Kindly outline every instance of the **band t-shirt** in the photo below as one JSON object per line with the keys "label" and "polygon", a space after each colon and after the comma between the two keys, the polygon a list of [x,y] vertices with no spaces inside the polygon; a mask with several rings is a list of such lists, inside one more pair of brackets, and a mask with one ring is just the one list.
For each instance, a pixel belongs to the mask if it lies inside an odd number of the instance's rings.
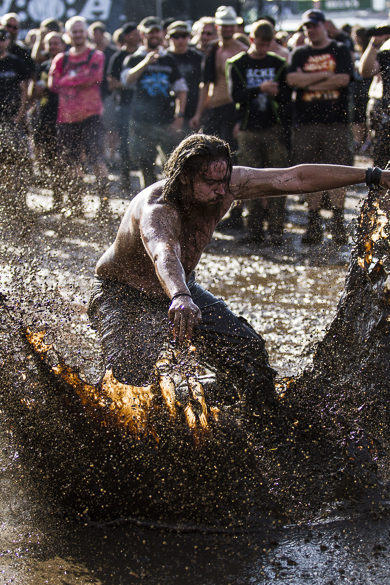
{"label": "band t-shirt", "polygon": [[[298,124],[320,123],[321,124],[348,123],[348,102],[349,88],[347,86],[342,88],[327,90],[311,90],[304,88],[297,88],[296,107]],[[327,47],[320,49],[316,49],[308,45],[299,47],[294,51],[288,72],[295,72],[300,68],[305,72],[331,71],[337,74],[348,74],[352,79],[353,73],[353,66],[350,52],[346,45],[331,41]]]}
{"label": "band t-shirt", "polygon": [[[291,91],[286,82],[286,60],[270,51],[263,59],[255,59],[246,52],[242,52],[228,60],[228,76],[231,94],[234,102],[240,106],[241,118],[241,129],[251,131],[261,131],[281,122],[281,106],[288,102],[291,96]],[[261,92],[260,85],[265,81],[277,81],[279,85],[279,95],[274,99],[269,94]]]}
{"label": "band t-shirt", "polygon": [[[187,85],[174,56],[161,49],[161,55],[155,63],[148,64],[136,82],[131,86],[134,90],[134,95],[131,112],[131,116],[133,120],[154,124],[168,124],[172,122],[174,118],[175,98],[175,93],[182,91],[187,91]],[[147,53],[144,47],[142,47],[124,61],[124,68],[121,78],[123,83],[129,70],[133,68],[141,62],[145,57]]]}
{"label": "band t-shirt", "polygon": [[21,100],[21,94],[20,83],[30,77],[23,61],[11,54],[7,54],[5,58],[0,60],[0,122],[11,122],[17,115],[19,111]]}
{"label": "band t-shirt", "polygon": [[36,65],[34,61],[31,56],[31,52],[29,48],[19,41],[11,43],[8,49],[8,53],[13,55],[21,59],[24,63],[28,73],[28,76],[30,79],[35,72],[36,70]]}
{"label": "band t-shirt", "polygon": [[195,115],[198,99],[201,70],[203,55],[194,49],[189,49],[183,54],[173,54],[179,66],[181,72],[186,81],[188,88],[187,101],[184,116],[184,118],[189,119]]}

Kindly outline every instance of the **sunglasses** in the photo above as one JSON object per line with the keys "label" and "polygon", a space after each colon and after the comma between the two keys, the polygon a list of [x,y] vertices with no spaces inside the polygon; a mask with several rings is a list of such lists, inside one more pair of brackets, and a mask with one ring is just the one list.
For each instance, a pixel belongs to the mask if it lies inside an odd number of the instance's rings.
{"label": "sunglasses", "polygon": [[187,33],[175,33],[171,35],[171,38],[178,40],[179,39],[185,39],[189,37],[189,34]]}
{"label": "sunglasses", "polygon": [[201,35],[204,36],[202,35],[207,36],[211,36],[215,34],[213,32],[209,32],[205,31],[207,32],[202,32]]}
{"label": "sunglasses", "polygon": [[15,30],[18,30],[19,28],[18,26],[9,24],[4,25],[8,28]]}

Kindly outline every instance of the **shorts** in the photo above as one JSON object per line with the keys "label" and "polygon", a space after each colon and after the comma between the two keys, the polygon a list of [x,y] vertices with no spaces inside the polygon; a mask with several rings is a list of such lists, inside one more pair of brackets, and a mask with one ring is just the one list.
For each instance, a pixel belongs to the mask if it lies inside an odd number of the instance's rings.
{"label": "shorts", "polygon": [[353,156],[351,147],[350,132],[349,126],[345,124],[303,124],[294,129],[292,139],[292,153],[294,164],[332,164],[353,166]]}
{"label": "shorts", "polygon": [[100,115],[91,116],[80,122],[57,124],[58,152],[61,161],[68,165],[79,165],[84,154],[90,164],[95,165],[104,161],[104,131],[102,121]]}
{"label": "shorts", "polygon": [[[150,385],[154,380],[154,366],[167,344],[174,342],[167,313],[171,302],[169,298],[148,295],[125,284],[95,277],[88,312],[93,327],[98,330],[101,338],[106,368],[112,368],[115,378],[123,383],[139,386]],[[275,371],[270,367],[264,341],[244,319],[233,314],[222,300],[215,297],[196,283],[194,278],[190,278],[188,285],[194,303],[198,305],[202,313],[202,320],[196,329],[192,342],[198,348],[202,361],[217,369],[220,381],[227,380],[225,386],[227,394],[231,395],[234,387],[241,387],[238,396],[245,395],[252,398],[261,397],[261,401],[271,403],[275,398],[274,381]]]}
{"label": "shorts", "polygon": [[288,156],[284,138],[284,132],[281,127],[275,126],[261,131],[241,131],[238,136],[239,149],[238,156],[239,165],[248,166],[255,168],[282,168],[288,166]]}

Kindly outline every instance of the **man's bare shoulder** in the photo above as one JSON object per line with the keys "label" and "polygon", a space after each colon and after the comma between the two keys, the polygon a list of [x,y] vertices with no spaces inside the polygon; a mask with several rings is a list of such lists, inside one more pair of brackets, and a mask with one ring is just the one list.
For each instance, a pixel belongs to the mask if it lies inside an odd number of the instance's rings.
{"label": "man's bare shoulder", "polygon": [[163,191],[165,180],[162,180],[144,189],[133,198],[127,209],[122,221],[119,232],[120,234],[123,230],[128,231],[129,227],[134,229],[138,225],[141,229],[151,225],[153,223],[161,221],[165,218],[169,218],[172,223],[178,222],[179,214],[178,209],[171,203],[164,200]]}

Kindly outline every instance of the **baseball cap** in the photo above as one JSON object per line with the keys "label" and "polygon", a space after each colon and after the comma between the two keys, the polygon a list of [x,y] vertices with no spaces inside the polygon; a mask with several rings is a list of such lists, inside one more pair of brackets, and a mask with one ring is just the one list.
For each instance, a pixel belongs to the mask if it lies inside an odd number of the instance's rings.
{"label": "baseball cap", "polygon": [[163,30],[162,24],[160,19],[157,17],[146,17],[141,21],[139,25],[139,29],[144,33],[149,33],[150,31],[154,29]]}
{"label": "baseball cap", "polygon": [[190,30],[186,22],[182,21],[176,21],[174,22],[168,26],[167,31],[167,36],[169,37],[175,33],[181,32],[184,33],[190,34]]}
{"label": "baseball cap", "polygon": [[235,10],[232,6],[220,6],[217,10],[215,14],[215,25],[224,25],[228,26],[237,24],[237,14]]}
{"label": "baseball cap", "polygon": [[324,13],[321,10],[313,9],[305,12],[302,16],[302,24],[304,25],[310,23],[314,24],[318,24],[320,22],[325,22],[326,18]]}
{"label": "baseball cap", "polygon": [[122,33],[126,35],[130,33],[137,28],[137,24],[134,22],[128,22],[124,24],[122,28]]}

